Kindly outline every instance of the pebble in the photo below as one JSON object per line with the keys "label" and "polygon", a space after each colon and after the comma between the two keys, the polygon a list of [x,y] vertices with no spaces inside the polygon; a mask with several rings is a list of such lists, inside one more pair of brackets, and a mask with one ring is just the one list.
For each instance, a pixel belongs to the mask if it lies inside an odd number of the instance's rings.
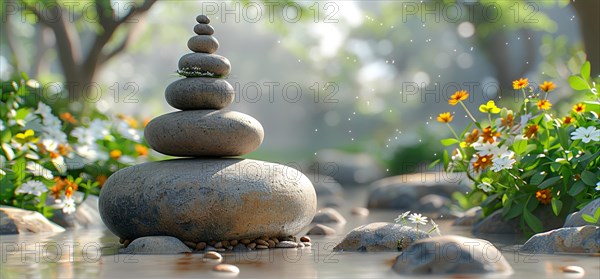
{"label": "pebble", "polygon": [[227,273],[235,274],[239,274],[240,271],[238,267],[234,265],[226,264],[220,264],[215,266],[214,266],[212,270],[216,272]]}
{"label": "pebble", "polygon": [[265,245],[256,245],[256,248],[259,249],[268,249],[269,247]]}
{"label": "pebble", "polygon": [[256,248],[257,244],[256,246],[256,243],[249,243],[247,246],[247,248],[252,249]]}
{"label": "pebble", "polygon": [[294,248],[298,247],[298,244],[296,242],[288,241],[282,241],[278,243],[276,247],[279,248]]}
{"label": "pebble", "polygon": [[272,240],[276,243],[274,244],[277,244],[279,243],[279,239],[278,239],[274,237],[270,239]]}
{"label": "pebble", "polygon": [[305,246],[303,242],[299,242],[297,243],[298,247],[299,248],[304,248]]}
{"label": "pebble", "polygon": [[211,54],[216,52],[219,48],[219,44],[218,40],[214,37],[210,35],[198,35],[191,37],[188,41],[187,45],[190,50],[195,52],[202,53],[207,53]]}
{"label": "pebble", "polygon": [[268,246],[269,244],[268,242],[262,239],[257,239],[259,240],[255,240],[255,243],[258,245]]}
{"label": "pebble", "polygon": [[204,15],[199,15],[196,17],[196,21],[201,24],[209,24],[210,22],[210,18],[209,20],[208,16]]}
{"label": "pebble", "polygon": [[249,239],[243,239],[239,241],[242,242],[240,243],[247,245],[251,243],[251,240]]}
{"label": "pebble", "polygon": [[233,240],[228,243],[232,246],[236,246],[238,244],[238,240]]}
{"label": "pebble", "polygon": [[270,239],[266,242],[268,242],[268,247],[270,248],[274,248],[276,244],[273,240]]}
{"label": "pebble", "polygon": [[361,216],[368,216],[370,212],[369,211],[367,208],[359,207],[355,207],[351,209],[351,214]]}
{"label": "pebble", "polygon": [[222,242],[218,242],[213,245],[213,247],[218,249],[223,247],[223,246]]}
{"label": "pebble", "polygon": [[320,224],[316,224],[315,226],[310,229],[307,233],[307,235],[336,235],[336,230],[327,226]]}
{"label": "pebble", "polygon": [[213,35],[215,31],[213,27],[211,25],[205,24],[196,24],[194,28],[194,32],[199,35]]}
{"label": "pebble", "polygon": [[206,249],[207,245],[205,242],[200,242],[196,245],[195,249],[200,251]]}
{"label": "pebble", "polygon": [[182,242],[187,246],[192,249],[195,249],[197,246],[197,244],[193,242],[186,241]]}
{"label": "pebble", "polygon": [[231,69],[231,65],[230,61],[226,58],[222,56],[214,54],[200,53],[189,53],[181,57],[178,63],[178,69],[182,71],[189,71],[193,70],[197,72],[201,73],[205,76],[210,76],[215,77],[226,76],[230,73]]}
{"label": "pebble", "polygon": [[206,252],[203,257],[205,259],[221,261],[223,259],[222,255],[217,252],[213,251],[208,251],[210,252]]}
{"label": "pebble", "polygon": [[585,271],[582,267],[578,266],[564,266],[559,269],[564,273],[573,273],[584,274],[585,272]]}
{"label": "pebble", "polygon": [[304,242],[303,244],[307,247],[312,246],[312,243],[310,242]]}
{"label": "pebble", "polygon": [[311,238],[308,236],[302,236],[300,239],[301,242],[311,242]]}

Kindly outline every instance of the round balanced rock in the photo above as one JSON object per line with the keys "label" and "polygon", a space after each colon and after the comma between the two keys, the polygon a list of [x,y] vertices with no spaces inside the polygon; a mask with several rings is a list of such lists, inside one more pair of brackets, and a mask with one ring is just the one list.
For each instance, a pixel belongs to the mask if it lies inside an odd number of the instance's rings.
{"label": "round balanced rock", "polygon": [[189,49],[195,52],[206,53],[212,54],[218,50],[219,44],[216,38],[210,35],[198,35],[190,38],[187,44]]}
{"label": "round balanced rock", "polygon": [[316,210],[316,196],[315,191],[309,179],[297,170],[283,165],[261,161],[242,159],[177,159],[157,162],[151,162],[125,168],[110,176],[102,188],[99,201],[99,210],[103,221],[112,232],[124,239],[134,239],[139,237],[157,235],[167,235],[176,237],[183,241],[198,242],[219,239],[237,240],[246,238],[253,239],[261,236],[280,237],[297,234],[301,229],[310,223]]}
{"label": "round balanced rock", "polygon": [[225,80],[221,79],[198,77],[191,77],[178,80],[172,83],[166,88],[165,95],[167,101],[171,106],[181,110],[219,109],[224,108],[233,102],[235,95],[234,88]]}
{"label": "round balanced rock", "polygon": [[213,27],[211,25],[205,24],[196,24],[194,28],[194,32],[198,35],[213,35],[215,31]]}
{"label": "round balanced rock", "polygon": [[186,71],[192,70],[199,73],[203,75],[209,75],[217,77],[229,75],[231,69],[231,65],[228,59],[222,56],[214,54],[200,53],[190,53],[181,57],[178,64],[179,70]]}
{"label": "round balanced rock", "polygon": [[254,118],[245,114],[233,111],[207,110],[189,110],[165,114],[153,119],[145,128],[145,139],[154,150],[167,155],[185,157],[217,156],[222,157],[237,156],[249,153],[257,149],[260,145],[264,137],[264,131],[262,125]]}

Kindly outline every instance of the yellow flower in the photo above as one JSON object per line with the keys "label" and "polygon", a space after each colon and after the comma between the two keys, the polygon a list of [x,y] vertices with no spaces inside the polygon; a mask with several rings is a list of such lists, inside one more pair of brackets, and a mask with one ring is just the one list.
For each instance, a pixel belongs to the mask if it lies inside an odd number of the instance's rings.
{"label": "yellow flower", "polygon": [[573,111],[577,113],[580,113],[585,112],[586,106],[586,105],[582,103],[579,103],[573,106]]}
{"label": "yellow flower", "polygon": [[484,113],[491,113],[495,114],[500,112],[502,110],[496,106],[494,101],[492,100],[491,100],[487,102],[487,104],[480,105],[479,110]]}
{"label": "yellow flower", "polygon": [[534,124],[527,126],[525,129],[524,135],[529,139],[530,139],[536,136],[537,132],[538,134],[539,126],[537,125]]}
{"label": "yellow flower", "polygon": [[552,106],[552,105],[548,100],[544,99],[545,100],[539,100],[537,103],[538,108],[541,110],[547,110],[551,108]]}
{"label": "yellow flower", "polygon": [[547,92],[549,92],[555,89],[556,87],[556,85],[552,82],[544,81],[539,87],[542,91]]}
{"label": "yellow flower", "polygon": [[515,90],[522,89],[528,86],[528,79],[526,78],[520,78],[520,79],[513,81],[513,87]]}
{"label": "yellow flower", "polygon": [[135,149],[139,156],[146,156],[148,153],[148,148],[143,145],[139,144],[136,144],[135,147]]}
{"label": "yellow flower", "polygon": [[448,103],[453,106],[459,103],[459,102],[467,99],[469,95],[466,90],[462,90],[454,93],[449,100]]}
{"label": "yellow flower", "polygon": [[444,123],[448,123],[452,121],[453,120],[453,116],[449,113],[451,112],[446,112],[444,113],[440,113],[438,117],[437,118],[438,121]]}
{"label": "yellow flower", "polygon": [[535,195],[536,199],[541,202],[541,203],[546,205],[550,203],[552,199],[552,192],[548,189],[544,189],[542,190],[538,190]]}
{"label": "yellow flower", "polygon": [[573,118],[570,116],[565,116],[563,119],[563,123],[564,125],[568,125],[574,122],[574,118]]}
{"label": "yellow flower", "polygon": [[112,159],[117,160],[122,156],[122,151],[115,149],[117,150],[112,150],[109,154],[109,155]]}
{"label": "yellow flower", "polygon": [[20,143],[23,144],[31,142],[32,143],[36,143],[39,139],[34,137],[35,132],[31,129],[29,129],[22,133],[19,133],[15,135],[15,140]]}

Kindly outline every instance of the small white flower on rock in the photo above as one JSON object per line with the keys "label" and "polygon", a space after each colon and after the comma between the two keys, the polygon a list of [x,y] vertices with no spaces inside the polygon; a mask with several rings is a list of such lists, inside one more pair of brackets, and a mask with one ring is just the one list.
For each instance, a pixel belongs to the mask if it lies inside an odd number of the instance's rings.
{"label": "small white flower on rock", "polygon": [[408,220],[412,222],[412,223],[425,225],[428,222],[427,217],[423,216],[422,215],[417,213],[414,213],[409,216],[408,215]]}
{"label": "small white flower on rock", "polygon": [[40,196],[44,193],[48,191],[48,189],[42,182],[34,180],[32,180],[22,184],[15,192],[17,194],[31,194],[35,196]]}
{"label": "small white flower on rock", "polygon": [[71,214],[75,212],[76,210],[76,206],[74,200],[70,197],[66,197],[64,201],[62,210],[64,214]]}

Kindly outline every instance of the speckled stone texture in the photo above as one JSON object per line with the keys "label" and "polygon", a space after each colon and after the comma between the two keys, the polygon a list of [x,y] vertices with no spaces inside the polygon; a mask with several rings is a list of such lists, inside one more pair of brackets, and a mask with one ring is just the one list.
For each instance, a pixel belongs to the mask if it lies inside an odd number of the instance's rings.
{"label": "speckled stone texture", "polygon": [[155,118],[146,125],[145,132],[145,139],[154,150],[167,155],[185,157],[217,156],[222,157],[243,155],[251,152],[258,148],[262,142],[264,135],[262,125],[255,119],[245,114],[232,111],[206,110],[191,110],[169,113]]}
{"label": "speckled stone texture", "polygon": [[591,225],[586,226],[562,228],[534,235],[520,248],[520,252],[533,253],[538,253],[551,254],[560,252],[575,253],[600,253],[600,227]]}
{"label": "speckled stone texture", "polygon": [[217,39],[212,36],[208,35],[197,35],[189,39],[187,44],[189,49],[195,52],[205,53],[209,53],[211,54],[217,51],[219,47],[219,43],[218,43]]}
{"label": "speckled stone texture", "polygon": [[508,262],[499,250],[486,240],[470,238],[458,236],[439,236],[418,241],[412,245],[396,258],[396,262],[393,266],[393,270],[403,275],[432,275],[455,274],[477,274],[492,273],[500,275],[507,275],[512,274],[513,270]]}
{"label": "speckled stone texture", "polygon": [[278,164],[260,161],[243,159],[178,159],[141,164],[123,169],[112,175],[106,182],[101,191],[99,205],[101,217],[109,229],[118,236],[124,239],[133,239],[144,236],[167,235],[176,237],[183,241],[197,242],[224,239],[256,238],[262,236],[283,236],[294,235],[311,222],[316,210],[316,196],[315,191],[309,179],[297,170]]}
{"label": "speckled stone texture", "polygon": [[230,73],[231,67],[230,61],[226,58],[222,56],[214,54],[198,53],[190,53],[181,57],[178,64],[179,70],[189,70],[193,69],[194,71],[211,73],[217,77],[222,76],[226,76]]}
{"label": "speckled stone texture", "polygon": [[185,78],[180,79],[172,83],[166,88],[165,95],[167,101],[172,107],[183,110],[219,109],[224,108],[233,102],[235,95],[234,88],[225,80],[221,79],[198,77]]}
{"label": "speckled stone texture", "polygon": [[194,32],[198,35],[213,35],[215,31],[213,27],[207,24],[198,24],[194,26]]}
{"label": "speckled stone texture", "polygon": [[151,236],[145,237],[138,238],[133,241],[125,248],[120,251],[121,253],[128,254],[169,254],[192,253],[191,249],[186,246],[183,242],[178,239],[174,237],[168,236]]}
{"label": "speckled stone texture", "polygon": [[342,242],[333,248],[334,251],[357,251],[362,252],[401,251],[416,241],[425,238],[429,238],[428,234],[420,230],[417,231],[415,228],[398,224],[382,222],[378,222],[360,226],[354,229],[346,235]]}

